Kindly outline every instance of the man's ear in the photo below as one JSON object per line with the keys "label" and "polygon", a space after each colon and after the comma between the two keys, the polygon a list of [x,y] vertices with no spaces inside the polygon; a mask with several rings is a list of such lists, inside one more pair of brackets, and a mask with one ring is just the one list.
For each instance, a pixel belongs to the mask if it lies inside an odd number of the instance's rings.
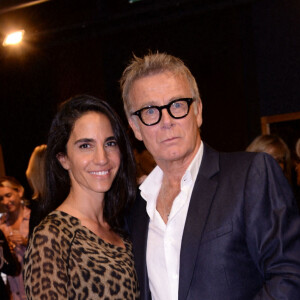
{"label": "man's ear", "polygon": [[135,121],[132,116],[128,120],[129,124],[133,131],[136,138],[141,141],[143,140],[142,137],[140,130],[139,124],[138,126],[136,119]]}
{"label": "man's ear", "polygon": [[69,165],[69,161],[65,154],[64,154],[60,152],[60,153],[57,154],[56,157],[62,166],[65,170],[69,170],[70,166]]}
{"label": "man's ear", "polygon": [[196,116],[198,128],[200,128],[202,124],[202,102],[200,98],[200,101],[195,103],[197,111],[196,114]]}

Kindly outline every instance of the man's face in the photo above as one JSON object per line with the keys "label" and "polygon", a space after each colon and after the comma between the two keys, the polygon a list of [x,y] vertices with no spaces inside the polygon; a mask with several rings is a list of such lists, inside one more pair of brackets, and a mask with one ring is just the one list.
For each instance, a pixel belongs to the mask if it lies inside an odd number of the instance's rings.
{"label": "man's face", "polygon": [[[188,115],[181,119],[175,119],[171,117],[166,109],[162,109],[162,116],[160,121],[157,125],[148,126],[144,125],[136,115],[129,118],[129,123],[132,128],[137,139],[143,141],[146,147],[153,156],[158,165],[166,164],[164,163],[179,161],[185,164],[189,164],[198,150],[201,141],[200,137],[199,128],[202,123],[202,108],[201,103],[194,102],[191,106]],[[165,72],[148,76],[135,81],[132,86],[129,95],[131,102],[132,112],[150,105],[160,106],[165,105],[176,99],[183,98],[192,98],[191,90],[187,79],[182,76],[176,76],[167,71]]]}

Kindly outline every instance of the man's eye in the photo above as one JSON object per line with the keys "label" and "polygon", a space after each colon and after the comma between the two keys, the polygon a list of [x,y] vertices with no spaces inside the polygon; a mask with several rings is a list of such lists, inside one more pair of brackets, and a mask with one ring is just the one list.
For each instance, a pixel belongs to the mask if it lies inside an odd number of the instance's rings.
{"label": "man's eye", "polygon": [[157,110],[156,108],[149,108],[145,109],[144,113],[148,115],[151,115],[156,114]]}
{"label": "man's eye", "polygon": [[176,109],[178,109],[182,107],[184,105],[180,102],[176,102],[171,105]]}

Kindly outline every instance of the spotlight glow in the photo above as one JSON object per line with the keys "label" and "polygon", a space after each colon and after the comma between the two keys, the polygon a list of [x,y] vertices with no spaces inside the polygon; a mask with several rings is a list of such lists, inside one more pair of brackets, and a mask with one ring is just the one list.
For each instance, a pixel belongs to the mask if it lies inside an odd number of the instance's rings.
{"label": "spotlight glow", "polygon": [[22,40],[25,32],[24,30],[20,30],[7,35],[5,39],[4,38],[3,46],[15,45],[20,43]]}

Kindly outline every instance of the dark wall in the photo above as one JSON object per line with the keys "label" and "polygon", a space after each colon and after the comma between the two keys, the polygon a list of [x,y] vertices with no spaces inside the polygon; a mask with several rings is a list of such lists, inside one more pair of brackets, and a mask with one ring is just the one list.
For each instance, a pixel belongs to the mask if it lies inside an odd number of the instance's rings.
{"label": "dark wall", "polygon": [[106,46],[103,53],[104,61],[104,76],[112,79],[106,87],[107,98],[116,99],[121,103],[117,87],[117,82],[127,62],[131,58],[132,52],[140,56],[149,49],[163,51],[170,53],[183,59],[190,68],[198,83],[203,102],[203,115],[204,121],[202,131],[202,136],[207,142],[220,149],[227,150],[233,150],[242,149],[249,139],[249,134],[246,122],[252,119],[254,128],[258,124],[259,110],[255,110],[256,121],[248,115],[247,104],[244,72],[243,33],[248,25],[243,21],[244,7],[228,7],[220,10],[212,10],[179,16],[175,19],[164,20],[163,18],[149,24],[145,24],[106,36],[104,40]]}
{"label": "dark wall", "polygon": [[259,1],[252,7],[253,25],[253,33],[255,44],[255,52],[257,71],[257,79],[259,87],[259,96],[262,115],[270,115],[300,111],[300,57],[299,53],[300,49],[300,2],[297,0],[266,0],[264,1]]}
{"label": "dark wall", "polygon": [[299,94],[299,62],[300,36],[299,19],[300,6],[297,1],[262,0],[256,1],[223,1],[225,5],[181,6],[159,12],[145,10],[125,18],[110,19],[109,24],[104,27],[98,24],[81,29],[68,38],[59,33],[59,39],[54,42],[55,33],[50,40],[43,36],[44,44],[37,42],[33,44],[28,43],[25,53],[14,53],[5,50],[0,52],[0,135],[7,174],[18,177],[25,185],[25,172],[30,154],[36,145],[46,142],[49,127],[58,103],[73,95],[80,93],[87,93],[106,99],[124,119],[118,83],[122,71],[133,54],[144,55],[149,49],[163,51],[181,57],[190,68],[198,83],[203,102],[203,117],[202,136],[204,140],[218,150],[227,151],[244,150],[254,137],[260,133],[260,116],[278,113],[300,111]]}

